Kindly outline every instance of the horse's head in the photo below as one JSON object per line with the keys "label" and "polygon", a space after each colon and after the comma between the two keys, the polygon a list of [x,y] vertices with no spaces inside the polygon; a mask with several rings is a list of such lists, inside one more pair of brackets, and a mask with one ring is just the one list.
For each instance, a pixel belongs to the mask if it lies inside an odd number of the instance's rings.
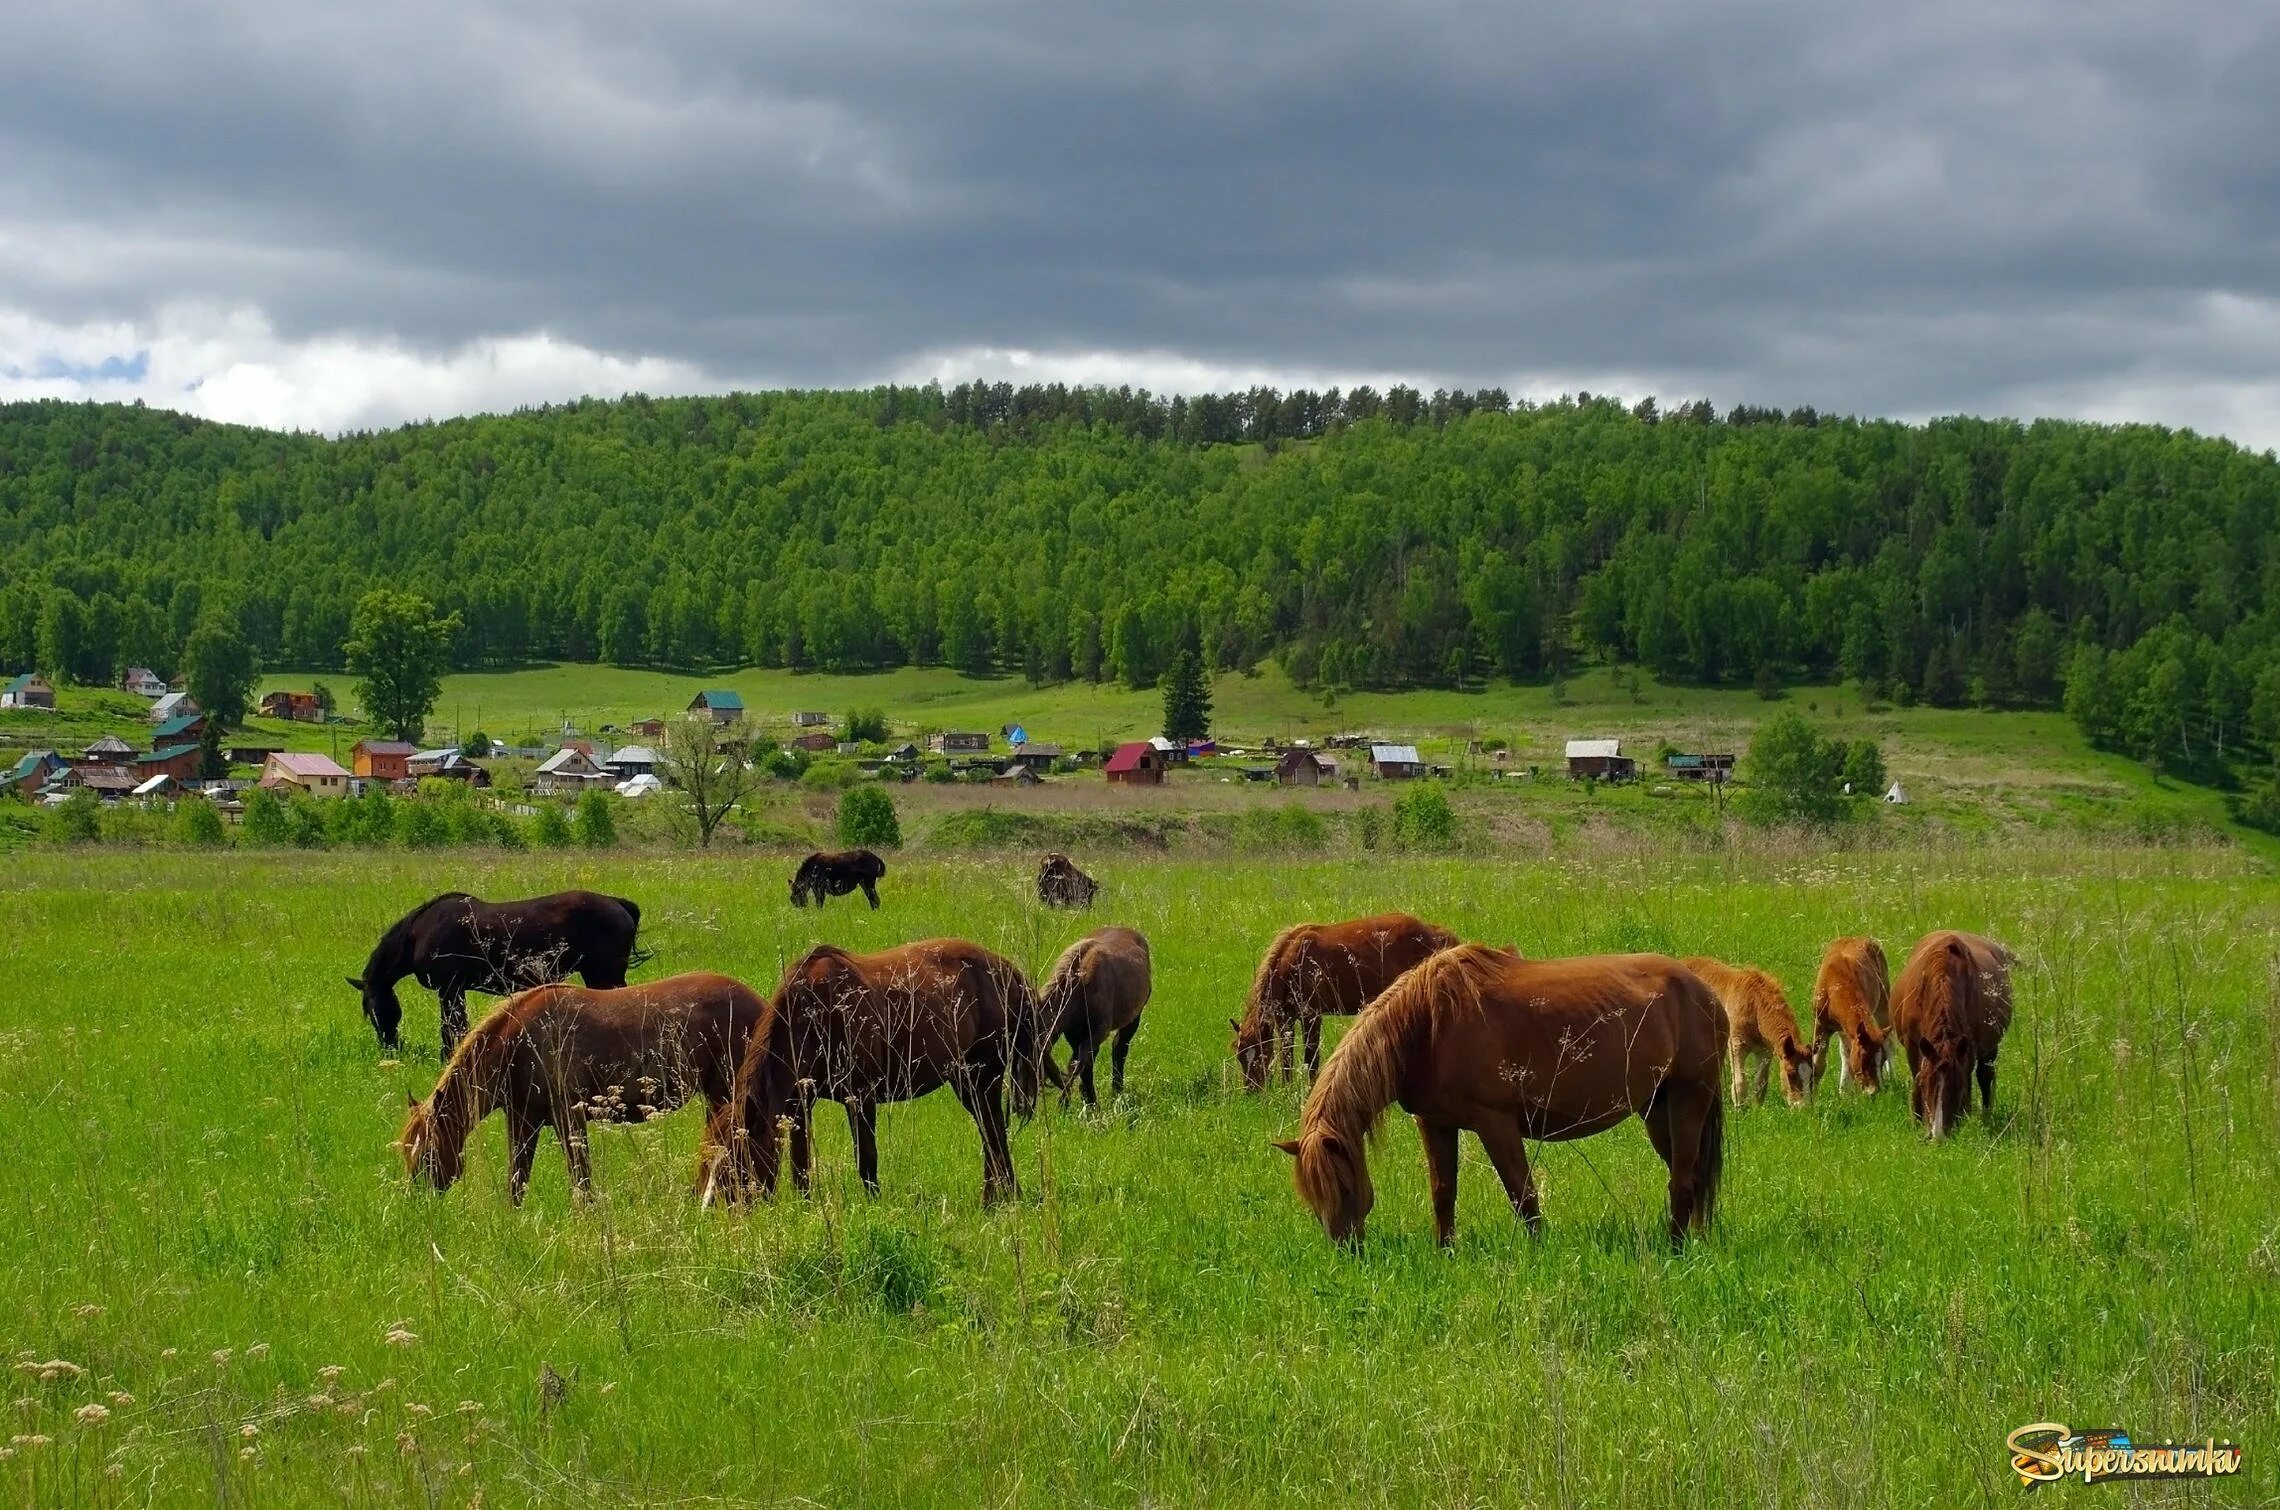
{"label": "horse's head", "polygon": [[794,907],[805,907],[807,899],[806,894],[808,880],[811,872],[812,862],[803,862],[794,875],[790,883],[790,901]]}
{"label": "horse's head", "polygon": [[1853,1032],[1845,1035],[1843,1046],[1850,1076],[1865,1094],[1875,1094],[1881,1089],[1881,1077],[1889,1063],[1891,1048],[1889,1033],[1870,1022],[1864,1022]]}
{"label": "horse's head", "polygon": [[1362,1149],[1336,1132],[1310,1128],[1297,1140],[1278,1141],[1273,1145],[1294,1157],[1294,1184],[1334,1242],[1358,1248],[1363,1241],[1365,1221],[1374,1203],[1374,1191]]}
{"label": "horse's head", "polygon": [[383,1049],[393,1050],[399,1047],[399,1030],[402,1017],[402,1009],[392,982],[383,981],[369,973],[363,978],[348,978],[347,984],[359,993],[363,1013],[371,1024]]}
{"label": "horse's head", "polygon": [[739,1204],[751,1198],[758,1183],[758,1172],[744,1120],[744,1104],[740,1097],[724,1102],[709,1118],[701,1140],[693,1191],[701,1207],[710,1207],[716,1200],[724,1204]]}
{"label": "horse's head", "polygon": [[454,1139],[440,1135],[430,1106],[408,1096],[408,1115],[398,1142],[408,1174],[415,1182],[427,1184],[440,1191],[448,1189],[463,1172],[463,1147]]}
{"label": "horse's head", "polygon": [[1914,1109],[1931,1139],[1944,1138],[1968,1108],[1968,1086],[1971,1054],[1966,1040],[1959,1033],[1920,1037],[1917,1042],[1913,1095]]}
{"label": "horse's head", "polygon": [[1245,1020],[1230,1019],[1233,1036],[1231,1048],[1238,1065],[1246,1092],[1264,1091],[1272,1069],[1274,1033],[1267,1027],[1264,1014],[1254,1011]]}
{"label": "horse's head", "polygon": [[1818,1063],[1812,1050],[1792,1035],[1782,1037],[1776,1051],[1781,1067],[1783,1095],[1791,1106],[1803,1106],[1810,1098],[1817,1075]]}

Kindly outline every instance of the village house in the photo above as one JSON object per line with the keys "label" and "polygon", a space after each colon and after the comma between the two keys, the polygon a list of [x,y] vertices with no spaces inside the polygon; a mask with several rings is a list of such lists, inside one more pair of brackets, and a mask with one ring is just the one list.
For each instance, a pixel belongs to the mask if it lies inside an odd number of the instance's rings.
{"label": "village house", "polygon": [[628,745],[618,750],[602,763],[604,769],[622,781],[637,776],[655,774],[661,761],[657,751],[650,747],[641,745]]}
{"label": "village house", "polygon": [[1168,763],[1166,753],[1147,740],[1119,745],[1104,766],[1105,779],[1112,784],[1141,785],[1160,785],[1164,782]]}
{"label": "village house", "polygon": [[1013,764],[1018,767],[1029,769],[1040,775],[1047,773],[1065,754],[1064,748],[1057,744],[1024,741],[1015,748],[1010,757]]}
{"label": "village house", "polygon": [[467,758],[458,747],[416,752],[406,762],[408,777],[414,781],[430,778],[465,781],[472,789],[486,788],[491,784],[488,770]]}
{"label": "village house", "polygon": [[1334,777],[1335,771],[1327,760],[1310,749],[1300,748],[1287,751],[1278,759],[1273,771],[1274,779],[1282,786],[1312,787]]}
{"label": "village house", "polygon": [[887,753],[885,759],[889,762],[900,765],[912,764],[918,761],[921,753],[914,743],[906,741],[898,745]]}
{"label": "village house", "polygon": [[987,733],[964,731],[947,731],[931,735],[928,740],[928,748],[931,752],[943,754],[988,752],[990,745],[990,737]]}
{"label": "village house", "polygon": [[142,778],[129,766],[106,764],[76,766],[65,775],[63,783],[67,790],[86,790],[94,793],[102,801],[116,801],[130,794]]}
{"label": "village house", "polygon": [[257,710],[262,717],[308,723],[322,723],[324,715],[314,692],[281,690],[265,694],[260,701]]}
{"label": "village house", "polygon": [[829,714],[812,711],[799,711],[790,714],[790,722],[795,727],[803,728],[824,727],[829,725],[831,721]]}
{"label": "village house", "polygon": [[34,750],[22,755],[12,767],[0,776],[0,790],[28,795],[35,792],[53,776],[66,768],[67,763],[54,750]]}
{"label": "village house", "polygon": [[185,715],[198,713],[200,709],[186,692],[174,691],[163,694],[152,706],[148,715],[150,721],[155,724],[163,724]]}
{"label": "village house", "polygon": [[122,690],[153,699],[164,697],[169,689],[165,680],[157,676],[149,667],[131,666],[122,674],[120,685]]}
{"label": "village house", "polygon": [[609,779],[608,774],[586,751],[573,745],[566,745],[542,762],[533,774],[530,790],[539,795],[577,795],[595,783]]}
{"label": "village house", "polygon": [[48,680],[36,672],[26,672],[15,677],[0,688],[0,709],[54,709],[56,705],[55,689]]}
{"label": "village house", "polygon": [[1723,784],[1731,780],[1737,757],[1731,754],[1694,754],[1674,753],[1666,757],[1666,769],[1674,779],[1715,784]]}
{"label": "village house", "polygon": [[115,734],[106,734],[86,747],[81,758],[82,763],[111,765],[132,761],[138,753],[133,745]]}
{"label": "village house", "polygon": [[178,782],[186,782],[196,779],[199,773],[201,750],[195,743],[161,746],[137,758],[134,766],[135,774],[145,781],[156,775],[170,776]]}
{"label": "village house", "polygon": [[745,715],[745,706],[740,694],[728,689],[708,689],[699,692],[685,710],[692,714],[708,714],[717,727],[741,722]]}
{"label": "village house", "polygon": [[1564,745],[1569,778],[1618,782],[1635,779],[1637,762],[1621,753],[1619,739],[1571,739]]}
{"label": "village house", "polygon": [[1414,745],[1373,744],[1369,750],[1369,758],[1375,774],[1381,779],[1413,779],[1427,774],[1427,769]]}
{"label": "village house", "polygon": [[1018,762],[1013,764],[1009,770],[990,778],[990,784],[1020,787],[1035,786],[1039,784],[1040,778],[1034,766]]}
{"label": "village house", "polygon": [[824,753],[834,751],[838,742],[833,734],[827,731],[813,731],[793,738],[789,743],[789,747],[811,753]]}
{"label": "village house", "polygon": [[339,797],[347,795],[351,774],[324,754],[281,752],[272,756],[265,762],[259,785],[273,789],[291,789],[315,797]]}
{"label": "village house", "polygon": [[129,795],[134,800],[144,805],[156,805],[172,798],[181,785],[173,777],[162,772],[148,777],[138,782]]}
{"label": "village house", "polygon": [[351,769],[354,776],[360,779],[390,782],[405,779],[410,775],[409,764],[416,747],[409,742],[394,740],[359,740],[351,749]]}
{"label": "village house", "polygon": [[660,717],[653,717],[634,722],[628,730],[638,738],[654,740],[663,739],[665,732],[665,721]]}
{"label": "village house", "polygon": [[159,724],[152,732],[153,747],[184,743],[195,743],[203,738],[207,727],[207,715],[194,709]]}
{"label": "village house", "polygon": [[281,752],[285,745],[264,741],[234,743],[225,747],[225,759],[230,765],[263,765],[270,755]]}

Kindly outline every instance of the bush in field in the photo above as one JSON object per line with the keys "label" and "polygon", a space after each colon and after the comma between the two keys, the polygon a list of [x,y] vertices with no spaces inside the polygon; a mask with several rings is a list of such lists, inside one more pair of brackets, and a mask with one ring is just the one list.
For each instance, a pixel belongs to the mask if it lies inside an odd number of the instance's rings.
{"label": "bush in field", "polygon": [[360,797],[335,803],[329,815],[328,827],[334,843],[363,847],[385,846],[394,840],[398,806],[379,782],[372,782]]}
{"label": "bush in field", "polygon": [[282,847],[292,842],[292,834],[285,807],[274,792],[267,788],[256,788],[246,799],[242,825],[244,837],[247,843],[262,847]]}
{"label": "bush in field", "polygon": [[1401,848],[1420,851],[1438,851],[1453,848],[1457,835],[1457,819],[1446,795],[1438,783],[1421,783],[1412,786],[1395,800],[1393,815],[1394,840]]}
{"label": "bush in field", "polygon": [[882,744],[889,738],[889,725],[883,710],[871,708],[848,711],[844,718],[841,734],[843,742]]}
{"label": "bush in field", "polygon": [[843,795],[838,805],[837,830],[841,843],[850,847],[881,848],[900,848],[899,822],[892,799],[882,787],[872,784],[854,788]]}
{"label": "bush in field", "polygon": [[617,842],[616,824],[609,798],[599,791],[589,790],[580,795],[572,824],[573,833],[579,845],[588,848],[613,848]]}
{"label": "bush in field", "polygon": [[1841,788],[1849,750],[1840,742],[1825,738],[1806,717],[1792,709],[1774,714],[1760,725],[1750,744],[1746,770],[1749,786],[1742,799],[1743,812],[1760,821],[1798,820],[1823,823],[1843,816],[1847,808]]}
{"label": "bush in field", "polygon": [[776,779],[794,781],[803,777],[810,764],[809,755],[803,750],[775,747],[758,757],[757,763],[764,774]]}
{"label": "bush in field", "polygon": [[852,763],[837,759],[813,761],[805,770],[800,778],[801,785],[806,789],[818,791],[846,790],[861,780],[861,773]]}
{"label": "bush in field", "polygon": [[1355,819],[1356,842],[1363,851],[1375,851],[1383,844],[1386,826],[1386,815],[1383,808],[1373,804],[1359,809]]}
{"label": "bush in field", "polygon": [[286,807],[289,842],[296,848],[321,849],[328,846],[326,808],[331,805],[306,796],[296,796],[289,801]]}
{"label": "bush in field", "polygon": [[179,802],[175,815],[175,829],[178,840],[187,846],[199,848],[214,848],[224,844],[226,836],[223,818],[213,803],[201,797],[186,797]]}
{"label": "bush in field", "polygon": [[90,790],[82,789],[72,793],[65,802],[50,811],[45,827],[46,835],[51,842],[62,844],[93,843],[101,837],[99,801]]}
{"label": "bush in field", "polygon": [[2276,772],[2247,790],[2228,798],[2228,808],[2236,822],[2266,833],[2280,834],[2280,772]]}
{"label": "bush in field", "polygon": [[1887,772],[1880,748],[1874,740],[1866,738],[1852,742],[1847,749],[1841,778],[1851,786],[1854,796],[1872,798],[1880,797],[1887,784]]}
{"label": "bush in field", "polygon": [[432,803],[413,802],[406,804],[395,825],[395,838],[406,849],[423,850],[441,847],[448,837],[448,828],[443,816]]}
{"label": "bush in field", "polygon": [[542,848],[557,849],[569,846],[573,841],[571,826],[559,805],[549,802],[541,805],[531,827],[531,837]]}
{"label": "bush in field", "polygon": [[1325,827],[1320,817],[1310,809],[1298,803],[1289,803],[1277,808],[1261,806],[1249,809],[1238,816],[1234,828],[1235,844],[1247,850],[1320,850],[1326,841]]}

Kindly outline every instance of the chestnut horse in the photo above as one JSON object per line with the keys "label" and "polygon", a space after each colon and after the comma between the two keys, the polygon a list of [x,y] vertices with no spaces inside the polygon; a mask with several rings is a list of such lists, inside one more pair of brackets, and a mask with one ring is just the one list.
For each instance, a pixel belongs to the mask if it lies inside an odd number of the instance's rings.
{"label": "chestnut horse", "polygon": [[1293,1028],[1303,1034],[1305,1062],[1310,1078],[1320,1072],[1322,1016],[1356,1014],[1408,969],[1460,940],[1451,932],[1403,913],[1387,913],[1340,923],[1299,924],[1281,932],[1270,945],[1258,967],[1242,1020],[1230,1020],[1235,1033],[1232,1048],[1247,1091],[1263,1091],[1278,1056],[1285,1082],[1292,1078]]}
{"label": "chestnut horse", "polygon": [[1532,961],[1475,944],[1438,953],[1386,989],[1339,1044],[1305,1104],[1299,1138],[1276,1145],[1295,1157],[1294,1184],[1334,1241],[1359,1243],[1373,1198],[1364,1141],[1394,1101],[1413,1115],[1425,1144],[1438,1240],[1453,1241],[1460,1129],[1478,1135],[1516,1210],[1532,1231],[1540,1228],[1539,1208],[1524,1141],[1586,1138],[1637,1114],[1668,1168],[1669,1234],[1674,1244],[1712,1220],[1722,1171],[1724,1013],[1708,987],[1675,960],[1660,955],[1620,955]]}
{"label": "chestnut horse", "polygon": [[406,975],[438,994],[441,1023],[441,1054],[446,1060],[467,1030],[467,992],[505,995],[579,975],[590,988],[625,986],[628,970],[642,958],[634,952],[641,910],[631,901],[586,891],[567,891],[530,899],[492,903],[465,893],[444,893],[412,910],[382,934],[359,977],[349,978],[384,1049],[397,1049],[402,1011],[394,987]]}
{"label": "chestnut horse", "polygon": [[1973,934],[1944,929],[1925,935],[1908,958],[1892,991],[1892,1028],[1907,1055],[1913,1080],[1912,1109],[1932,1139],[1943,1138],[1969,1106],[1969,1077],[1976,1072],[1984,1114],[1991,1119],[1997,1051],[2013,1012],[2009,970],[2013,957],[2005,946]]}
{"label": "chestnut horse", "polygon": [[1841,1089],[1849,1076],[1866,1094],[1877,1094],[1890,1057],[1889,1024],[1891,981],[1886,956],[1877,940],[1862,935],[1835,939],[1828,947],[1819,966],[1813,994],[1814,1036],[1813,1053],[1817,1070],[1824,1062],[1829,1039],[1839,1039],[1838,1082]]}
{"label": "chestnut horse", "polygon": [[412,1103],[399,1143],[409,1173],[439,1190],[448,1189],[462,1174],[465,1145],[477,1125],[494,1110],[504,1110],[508,1129],[510,1197],[519,1206],[527,1187],[541,1129],[553,1127],[578,1192],[590,1192],[591,1170],[586,1130],[589,1121],[636,1123],[671,1112],[698,1094],[715,1110],[727,1104],[750,1037],[767,1010],[763,998],[742,983],[721,975],[694,972],[639,986],[601,990],[562,985],[543,986],[510,999],[459,1042],[428,1100]]}
{"label": "chestnut horse", "polygon": [[732,1099],[710,1118],[700,1154],[697,1189],[702,1201],[773,1194],[779,1169],[779,1124],[788,1124],[793,1180],[803,1194],[810,1188],[812,1109],[816,1098],[840,1101],[846,1111],[863,1185],[874,1195],[878,1188],[876,1120],[880,1104],[916,1099],[947,1083],[972,1117],[982,1141],[984,1204],[1018,1193],[1008,1142],[1005,1091],[1010,1070],[1018,1110],[1034,1106],[1040,1050],[1038,1003],[1013,962],[968,941],[936,938],[862,956],[820,945],[790,969],[746,1048]]}
{"label": "chestnut horse", "polygon": [[797,869],[791,882],[790,899],[794,907],[805,907],[811,898],[820,909],[828,897],[848,895],[860,888],[874,911],[881,907],[876,884],[886,873],[886,865],[876,853],[867,849],[831,853],[821,852],[811,853]]}
{"label": "chestnut horse", "polygon": [[[1780,981],[1754,966],[1734,966],[1711,957],[1691,956],[1680,961],[1710,987],[1725,1009],[1728,1025],[1727,1048],[1732,1100],[1738,1107],[1750,1099],[1764,1103],[1773,1063],[1780,1064],[1785,1100],[1792,1106],[1802,1106],[1811,1094],[1816,1066],[1812,1051],[1804,1041]],[[1745,1098],[1745,1066],[1752,1058],[1758,1062],[1754,1098]]]}
{"label": "chestnut horse", "polygon": [[[1092,1067],[1102,1041],[1112,1038],[1112,1095],[1122,1095],[1127,1051],[1152,992],[1152,968],[1148,941],[1137,931],[1122,927],[1103,927],[1079,939],[1061,954],[1040,994],[1043,1031],[1040,1036],[1043,1071],[1061,1087],[1061,1104],[1068,1105],[1072,1084],[1080,1082],[1087,1106],[1097,1106]],[[1052,1044],[1063,1037],[1071,1048],[1071,1061],[1066,1079],[1052,1064]]]}

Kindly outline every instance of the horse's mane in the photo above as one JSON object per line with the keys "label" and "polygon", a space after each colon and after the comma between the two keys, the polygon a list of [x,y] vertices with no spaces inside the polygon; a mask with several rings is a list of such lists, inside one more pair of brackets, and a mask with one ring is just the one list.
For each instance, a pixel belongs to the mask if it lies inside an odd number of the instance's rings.
{"label": "horse's mane", "polygon": [[1801,1046],[1806,1043],[1793,1010],[1789,1005],[1781,983],[1764,970],[1749,966],[1742,971],[1742,988],[1749,996],[1758,1019],[1760,1034],[1771,1040],[1773,1035],[1767,1031],[1769,1027],[1785,1029],[1789,1040]]}
{"label": "horse's mane", "polygon": [[1435,1013],[1447,1006],[1478,1008],[1486,983],[1511,960],[1509,956],[1481,945],[1462,944],[1440,951],[1403,974],[1360,1014],[1357,1024],[1336,1047],[1308,1098],[1302,1114],[1302,1134],[1327,1131],[1356,1142],[1374,1133],[1397,1094],[1401,1076],[1411,1055],[1430,1039]]}
{"label": "horse's mane", "polygon": [[1309,938],[1318,924],[1302,923],[1286,928],[1275,936],[1261,960],[1245,1004],[1244,1028],[1255,1028],[1259,1023],[1276,976],[1287,966],[1286,955]]}
{"label": "horse's mane", "polygon": [[1966,1041],[1969,1033],[1967,1014],[1977,978],[1966,943],[1952,934],[1942,944],[1939,958],[1925,973],[1920,994],[1922,1036],[1935,1043]]}
{"label": "horse's mane", "polygon": [[446,903],[475,900],[470,893],[452,891],[439,894],[413,908],[384,931],[368,957],[366,972],[367,976],[390,967],[402,952],[411,929],[425,915],[438,906]]}

